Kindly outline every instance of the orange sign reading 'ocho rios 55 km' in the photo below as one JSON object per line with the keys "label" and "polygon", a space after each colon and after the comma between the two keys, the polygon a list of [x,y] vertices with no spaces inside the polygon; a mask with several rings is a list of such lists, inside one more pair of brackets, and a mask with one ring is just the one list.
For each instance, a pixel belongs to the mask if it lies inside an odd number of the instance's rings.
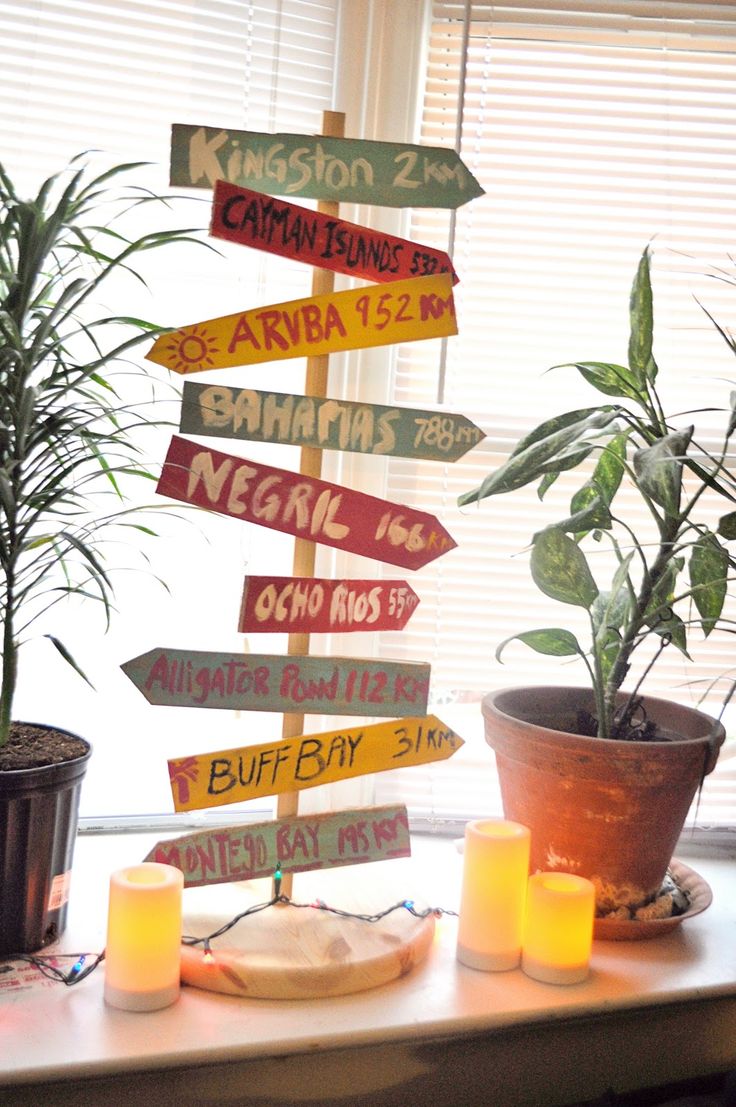
{"label": "orange sign reading 'ocho rios 55 km'", "polygon": [[340,273],[380,283],[415,277],[447,273],[457,282],[450,258],[444,252],[340,219],[219,180],[215,185],[210,232],[213,236]]}
{"label": "orange sign reading 'ocho rios 55 km'", "polygon": [[181,374],[260,363],[275,360],[318,355],[416,340],[449,336],[457,333],[451,276],[427,276],[316,296],[241,312],[185,326],[159,337],[147,355],[147,359]]}
{"label": "orange sign reading 'ocho rios 55 km'", "polygon": [[285,631],[292,633],[335,632],[403,629],[419,602],[419,598],[405,581],[397,580],[344,580],[312,578],[249,576],[245,578],[238,629],[242,633]]}
{"label": "orange sign reading 'ocho rios 55 km'", "polygon": [[205,448],[173,435],[157,488],[161,494],[243,520],[410,569],[418,569],[455,547],[456,543],[434,516],[324,481]]}

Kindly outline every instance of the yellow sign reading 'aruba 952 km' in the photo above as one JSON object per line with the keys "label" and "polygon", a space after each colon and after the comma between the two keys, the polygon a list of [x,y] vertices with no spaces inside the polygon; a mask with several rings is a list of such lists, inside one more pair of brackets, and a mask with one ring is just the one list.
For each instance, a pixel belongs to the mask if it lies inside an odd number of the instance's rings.
{"label": "yellow sign reading 'aruba 952 km'", "polygon": [[210,370],[305,356],[314,356],[343,351],[453,335],[457,333],[451,275],[444,274],[410,279],[327,294],[246,311],[185,326],[158,338],[147,355],[147,359],[183,375]]}

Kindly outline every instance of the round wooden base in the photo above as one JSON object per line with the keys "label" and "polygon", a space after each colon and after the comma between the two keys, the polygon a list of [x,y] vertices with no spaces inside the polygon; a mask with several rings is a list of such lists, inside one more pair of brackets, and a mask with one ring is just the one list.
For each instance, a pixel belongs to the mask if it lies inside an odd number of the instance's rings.
{"label": "round wooden base", "polygon": [[[434,916],[418,919],[402,908],[375,923],[341,917],[324,910],[279,904],[247,917],[212,944],[212,958],[205,957],[201,946],[182,946],[182,982],[207,990],[256,998],[300,999],[342,995],[370,989],[406,974],[427,955],[434,933]],[[193,936],[211,934],[236,913],[238,908],[228,914],[184,915],[184,933]],[[359,904],[340,902],[334,905],[349,911],[365,911]],[[247,895],[239,910],[248,907]]]}

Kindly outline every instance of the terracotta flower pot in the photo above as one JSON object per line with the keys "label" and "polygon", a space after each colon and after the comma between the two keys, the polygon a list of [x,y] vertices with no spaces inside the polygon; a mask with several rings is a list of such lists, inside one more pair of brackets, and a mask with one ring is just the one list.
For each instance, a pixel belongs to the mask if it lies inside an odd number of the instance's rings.
{"label": "terracotta flower pot", "polygon": [[597,909],[602,913],[621,905],[637,907],[657,896],[691,804],[702,777],[714,768],[725,733],[723,726],[698,710],[646,696],[642,701],[646,713],[670,739],[652,742],[605,740],[573,734],[577,709],[593,710],[592,693],[585,688],[523,687],[500,690],[485,697],[482,704],[487,742],[495,751],[505,815],[531,828],[531,871],[562,870],[585,876],[595,884]]}

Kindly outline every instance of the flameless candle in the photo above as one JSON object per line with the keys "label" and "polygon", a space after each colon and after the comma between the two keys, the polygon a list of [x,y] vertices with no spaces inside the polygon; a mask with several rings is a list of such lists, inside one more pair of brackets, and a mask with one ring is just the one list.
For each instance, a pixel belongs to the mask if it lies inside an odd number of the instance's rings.
{"label": "flameless candle", "polygon": [[132,1011],[151,1011],[170,1005],[179,997],[180,979],[183,872],[171,866],[152,862],[145,862],[117,871],[111,876],[105,966],[104,1001],[113,1006]]}
{"label": "flameless candle", "polygon": [[522,958],[522,969],[527,975],[543,982],[557,984],[572,984],[583,980],[588,976],[593,933],[595,902],[594,885],[588,880],[571,874],[559,872],[545,872],[532,875],[529,880]]}
{"label": "flameless candle", "polygon": [[498,819],[487,819],[467,823],[465,834],[463,879],[458,931],[457,959],[472,968],[490,971],[501,971],[515,968],[519,963],[521,950],[525,900],[529,868],[530,830],[521,824]]}

